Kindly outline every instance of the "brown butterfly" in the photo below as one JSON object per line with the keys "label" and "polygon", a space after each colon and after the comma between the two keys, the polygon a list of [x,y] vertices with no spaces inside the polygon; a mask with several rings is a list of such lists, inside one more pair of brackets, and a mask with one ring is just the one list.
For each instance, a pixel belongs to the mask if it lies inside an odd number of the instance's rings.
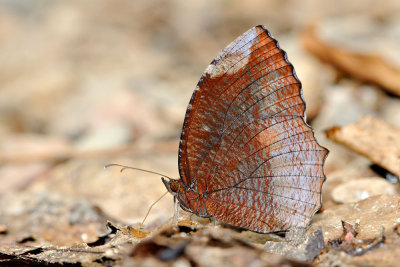
{"label": "brown butterfly", "polygon": [[187,109],[182,131],[179,150],[179,166],[180,180],[162,180],[169,192],[173,194],[183,209],[202,217],[212,217],[224,223],[263,233],[281,231],[296,227],[307,227],[314,213],[321,208],[321,189],[325,179],[323,167],[328,150],[317,143],[311,128],[305,121],[305,103],[300,82],[286,54],[264,26],[256,26],[243,34],[224,49],[211,63],[202,76],[193,94]]}

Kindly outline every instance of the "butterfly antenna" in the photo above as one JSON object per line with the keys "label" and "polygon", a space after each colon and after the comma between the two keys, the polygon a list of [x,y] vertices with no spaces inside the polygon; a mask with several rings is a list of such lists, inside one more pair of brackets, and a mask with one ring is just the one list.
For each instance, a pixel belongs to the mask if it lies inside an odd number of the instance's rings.
{"label": "butterfly antenna", "polygon": [[127,166],[118,164],[108,164],[104,166],[105,169],[111,167],[116,166],[121,168],[120,172],[122,172],[127,169],[137,170],[140,171],[155,174],[162,176],[168,179],[172,180],[173,178],[170,177],[166,175],[156,172],[147,170],[134,167]]}
{"label": "butterfly antenna", "polygon": [[168,191],[166,192],[153,203],[149,208],[140,226],[138,230],[140,233],[140,231],[142,227],[150,212],[150,211],[155,204],[159,201],[166,195],[167,195]]}

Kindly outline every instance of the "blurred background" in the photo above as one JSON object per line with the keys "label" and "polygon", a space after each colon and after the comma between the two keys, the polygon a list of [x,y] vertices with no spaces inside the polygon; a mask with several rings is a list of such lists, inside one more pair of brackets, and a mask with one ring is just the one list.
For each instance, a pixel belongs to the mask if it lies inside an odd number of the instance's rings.
{"label": "blurred background", "polygon": [[[119,172],[118,168],[102,169],[106,163],[119,163],[160,172],[178,179],[177,156],[180,133],[187,104],[200,77],[207,66],[221,50],[242,33],[255,25],[264,24],[287,53],[303,85],[307,106],[307,117],[321,144],[331,150],[326,167],[327,175],[352,165],[364,164],[367,160],[327,140],[323,131],[335,125],[343,125],[357,120],[363,114],[373,114],[400,128],[399,79],[400,55],[400,2],[395,0],[376,1],[368,0],[295,1],[291,0],[252,0],[248,1],[224,0],[189,1],[179,0],[117,0],[53,1],[39,0],[0,0],[0,226],[5,225],[10,233],[41,232],[51,242],[66,243],[79,240],[93,240],[103,224],[87,228],[84,237],[82,228],[61,238],[58,231],[76,222],[82,224],[98,221],[100,209],[105,217],[132,224],[140,222],[149,207],[165,190],[159,176],[132,171]],[[385,67],[364,69],[361,75],[358,71],[369,64],[367,60],[348,69],[330,57],[336,51],[344,51],[349,54],[376,60]],[[168,220],[173,214],[172,196],[156,205],[148,220],[149,225]]]}

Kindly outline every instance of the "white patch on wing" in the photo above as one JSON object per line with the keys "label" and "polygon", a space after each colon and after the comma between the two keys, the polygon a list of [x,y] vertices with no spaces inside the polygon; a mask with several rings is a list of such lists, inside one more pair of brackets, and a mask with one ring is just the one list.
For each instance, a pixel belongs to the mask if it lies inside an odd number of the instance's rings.
{"label": "white patch on wing", "polygon": [[210,74],[211,78],[217,77],[223,75],[224,73],[231,74],[235,73],[247,65],[248,61],[248,55],[247,57],[242,59],[244,53],[242,52],[237,52],[234,54],[230,54],[225,57],[223,61],[216,65],[213,70]]}
{"label": "white patch on wing", "polygon": [[[225,48],[214,60],[215,64],[210,64],[204,72],[210,74],[210,78],[218,77],[224,74],[224,73],[231,74],[235,73],[244,67],[248,64],[248,57],[251,53],[251,47],[253,43],[257,40],[257,32],[255,27],[254,27],[243,34]],[[244,54],[246,56],[243,58]]]}

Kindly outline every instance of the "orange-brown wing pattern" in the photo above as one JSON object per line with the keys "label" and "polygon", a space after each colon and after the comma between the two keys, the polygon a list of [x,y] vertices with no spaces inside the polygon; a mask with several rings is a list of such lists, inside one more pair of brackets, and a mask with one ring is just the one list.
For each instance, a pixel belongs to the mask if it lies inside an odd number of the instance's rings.
{"label": "orange-brown wing pattern", "polygon": [[256,231],[265,232],[284,230],[293,226],[305,226],[311,217],[320,208],[320,191],[324,180],[323,165],[327,150],[318,145],[311,129],[304,121],[305,104],[302,95],[301,84],[294,72],[293,67],[286,58],[286,54],[263,26],[258,26],[249,30],[224,49],[205,71],[192,97],[186,115],[181,138],[179,158],[179,171],[184,185],[205,197],[207,211],[221,221]]}
{"label": "orange-brown wing pattern", "polygon": [[206,208],[216,219],[227,223],[260,232],[269,232],[286,230],[294,226],[305,227],[313,215],[321,206],[321,188],[325,178],[322,164],[328,151],[316,143],[312,130],[299,116],[288,115],[258,120],[237,128],[224,136],[218,144],[209,153],[198,172],[200,177],[207,178],[198,180],[198,189],[207,192]]}

